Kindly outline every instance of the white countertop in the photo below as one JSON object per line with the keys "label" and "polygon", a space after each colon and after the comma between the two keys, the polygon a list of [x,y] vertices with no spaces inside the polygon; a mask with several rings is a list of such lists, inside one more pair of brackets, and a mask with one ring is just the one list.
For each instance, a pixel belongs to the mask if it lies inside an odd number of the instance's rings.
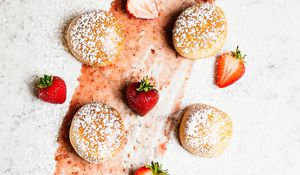
{"label": "white countertop", "polygon": [[[229,34],[224,50],[232,50],[238,45],[247,54],[246,61],[246,74],[240,81],[225,89],[218,89],[213,83],[214,58],[196,61],[191,78],[185,92],[183,106],[194,103],[205,103],[217,107],[230,114],[233,121],[234,131],[232,140],[226,151],[221,157],[213,159],[200,158],[192,155],[186,151],[173,139],[169,145],[163,164],[172,175],[186,174],[191,175],[203,174],[208,175],[235,175],[298,174],[300,170],[300,67],[300,34],[300,1],[294,0],[238,0],[224,1],[216,1],[224,9],[229,23]],[[81,65],[66,51],[62,43],[62,30],[67,20],[72,16],[101,7],[107,9],[109,5],[108,1],[94,0],[56,0],[0,0],[0,156],[0,175],[40,175],[53,174],[55,166],[54,154],[57,148],[56,140],[61,122],[67,111],[74,90],[78,84],[77,79],[80,74]],[[45,103],[37,99],[33,94],[32,81],[35,75],[41,75],[45,73],[63,76],[68,87],[68,101],[62,105],[54,105]]]}

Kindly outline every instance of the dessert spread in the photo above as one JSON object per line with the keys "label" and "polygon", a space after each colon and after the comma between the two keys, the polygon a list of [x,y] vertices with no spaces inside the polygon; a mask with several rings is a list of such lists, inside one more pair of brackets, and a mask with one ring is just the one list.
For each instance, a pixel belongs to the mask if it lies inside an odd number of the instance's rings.
{"label": "dessert spread", "polygon": [[[59,175],[63,173],[66,174],[110,174],[127,175],[131,170],[139,167],[141,163],[146,164],[152,160],[161,160],[167,148],[171,132],[175,126],[172,119],[177,118],[176,113],[179,109],[185,86],[190,75],[192,68],[193,62],[184,58],[177,54],[172,45],[171,38],[171,30],[175,20],[180,12],[195,3],[195,1],[185,1],[185,3],[173,3],[176,1],[157,1],[157,6],[160,11],[160,18],[152,20],[146,20],[133,17],[126,10],[126,2],[115,0],[109,12],[113,13],[123,27],[124,33],[124,47],[117,61],[109,66],[93,66],[83,65],[79,79],[79,84],[72,98],[69,111],[65,117],[60,130],[58,140],[59,146],[55,158],[57,162],[55,174]],[[126,137],[123,149],[111,159],[99,164],[92,164],[78,156],[71,146],[69,139],[69,130],[72,119],[80,107],[93,102],[101,102],[117,108],[123,119],[124,123]],[[159,100],[154,109],[147,113],[147,117],[142,118],[129,108],[126,101],[125,90],[127,86],[132,82],[139,81],[147,75],[153,79],[153,84],[159,93]]]}
{"label": "dessert spread", "polygon": [[[178,113],[185,86],[191,73],[193,61],[188,59],[197,59],[212,56],[218,53],[224,45],[227,33],[227,21],[221,8],[215,5],[213,1],[205,2],[190,0],[183,1],[177,0],[172,1],[158,0],[115,0],[109,12],[100,10],[85,13],[72,20],[67,32],[67,41],[72,54],[83,63],[79,80],[79,85],[74,94],[71,101],[69,111],[65,117],[60,130],[58,139],[59,147],[55,156],[57,162],[55,174],[105,174],[128,175],[133,169],[136,175],[150,174],[155,175],[168,175],[167,171],[161,169],[161,164],[153,162],[149,165],[140,167],[141,162],[144,165],[152,160],[160,160],[166,151],[171,132],[176,124],[173,120],[178,118]],[[204,157],[216,157],[222,154],[231,139],[232,133],[232,122],[227,114],[216,108],[202,104],[195,104],[188,107],[181,122],[179,134],[182,146],[192,153]],[[216,69],[216,84],[220,87],[227,87],[236,81],[243,75],[245,70],[243,62],[244,57],[238,49],[234,52],[222,54],[217,60]],[[55,81],[63,82],[57,77],[47,76],[39,82],[39,88],[56,87]],[[45,101],[53,103],[64,103],[66,96],[60,92],[61,97],[60,101]]]}

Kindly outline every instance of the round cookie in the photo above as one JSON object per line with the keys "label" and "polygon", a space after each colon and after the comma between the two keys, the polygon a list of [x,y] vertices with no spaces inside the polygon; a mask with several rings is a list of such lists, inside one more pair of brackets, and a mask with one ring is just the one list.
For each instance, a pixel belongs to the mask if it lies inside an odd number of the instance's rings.
{"label": "round cookie", "polygon": [[100,10],[86,13],[74,19],[71,23],[68,29],[67,36],[67,41],[70,49],[72,53],[77,59],[86,64],[92,66],[105,66],[114,63],[120,54],[124,43],[124,38],[123,31],[122,27],[113,13],[105,11]]}
{"label": "round cookie", "polygon": [[93,163],[100,163],[110,159],[115,155],[122,149],[124,142],[124,126],[123,121],[118,111],[110,106],[106,104],[102,103],[92,103],[81,107],[75,115],[72,121],[69,134],[71,144],[78,155],[87,161]]}
{"label": "round cookie", "polygon": [[182,146],[190,152],[199,156],[206,157],[216,157],[222,154],[229,142],[232,136],[232,124],[231,120],[227,114],[213,107],[203,104],[196,104],[189,106],[184,114],[180,127],[179,134]]}
{"label": "round cookie", "polygon": [[187,58],[192,59],[196,59],[205,58],[217,54],[222,48],[225,42],[227,35],[227,22],[224,14],[221,8],[213,4],[209,3],[201,3],[190,7],[185,10],[180,14],[175,23],[173,31],[173,43],[175,48],[179,54]]}

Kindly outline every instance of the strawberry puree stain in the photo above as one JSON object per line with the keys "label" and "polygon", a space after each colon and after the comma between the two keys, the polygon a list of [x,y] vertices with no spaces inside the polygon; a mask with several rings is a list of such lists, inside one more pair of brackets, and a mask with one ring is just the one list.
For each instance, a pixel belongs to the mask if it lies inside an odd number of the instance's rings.
{"label": "strawberry puree stain", "polygon": [[[110,174],[117,175],[126,175],[139,166],[152,160],[156,161],[162,159],[167,147],[171,132],[175,126],[173,121],[177,116],[183,96],[184,88],[191,72],[192,68],[193,62],[183,58],[177,54],[172,45],[171,32],[174,22],[179,13],[187,7],[195,3],[195,1],[190,0],[157,0],[157,5],[160,12],[160,19],[150,20],[137,19],[127,14],[125,10],[125,0],[117,0],[113,3],[110,11],[114,13],[123,26],[125,31],[124,33],[126,40],[125,46],[118,61],[113,65],[105,67],[92,67],[83,65],[81,71],[81,75],[78,79],[79,85],[76,90],[71,101],[69,110],[63,121],[59,134],[58,140],[59,146],[54,159],[57,161],[55,175],[72,175],[76,174],[85,175],[106,175]],[[72,119],[77,110],[82,106],[92,102],[103,102],[112,106],[118,110],[123,118],[126,130],[126,144],[120,153],[110,160],[98,165],[89,163],[78,156],[73,149],[69,141],[69,130]],[[127,107],[124,95],[124,90],[129,82],[140,80],[140,79],[147,75],[151,76],[160,94],[160,100],[155,108],[144,117],[139,117]]]}

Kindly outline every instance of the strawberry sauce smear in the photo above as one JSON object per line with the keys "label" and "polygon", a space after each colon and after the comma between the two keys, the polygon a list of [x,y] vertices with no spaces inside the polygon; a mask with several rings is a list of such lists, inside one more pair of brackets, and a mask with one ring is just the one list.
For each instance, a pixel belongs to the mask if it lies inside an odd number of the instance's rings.
{"label": "strawberry sauce smear", "polygon": [[[141,165],[147,163],[152,160],[159,160],[163,158],[172,131],[175,125],[172,121],[176,116],[177,111],[183,96],[184,88],[191,72],[193,62],[179,56],[174,49],[172,45],[171,32],[174,23],[179,13],[187,7],[195,3],[195,1],[181,0],[157,0],[157,5],[160,12],[159,18],[154,20],[146,20],[134,18],[127,13],[125,9],[125,1],[117,0],[113,3],[110,11],[113,12],[124,27],[126,40],[125,46],[118,61],[114,65],[106,67],[92,67],[83,65],[79,79],[79,84],[73,96],[69,110],[63,121],[59,134],[58,140],[59,146],[54,159],[57,161],[55,175],[59,175],[63,174],[68,175],[87,175],[100,174],[126,175]],[[78,109],[83,105],[92,102],[104,102],[112,106],[118,110],[123,118],[126,130],[126,143],[121,152],[112,159],[106,162],[97,165],[89,163],[78,156],[73,149],[69,141],[69,131],[71,120]],[[144,117],[140,117],[131,111],[127,106],[124,95],[124,89],[129,82],[137,81],[147,75],[153,78],[155,85],[160,94],[160,100],[154,109]]]}

